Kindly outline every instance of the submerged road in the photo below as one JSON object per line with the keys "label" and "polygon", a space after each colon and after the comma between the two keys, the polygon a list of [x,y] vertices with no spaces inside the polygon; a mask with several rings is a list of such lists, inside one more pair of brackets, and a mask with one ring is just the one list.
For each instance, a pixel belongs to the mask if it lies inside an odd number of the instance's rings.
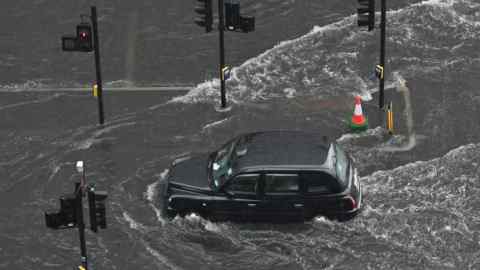
{"label": "submerged road", "polygon": [[[110,92],[110,91],[115,92],[139,92],[137,93],[146,92],[152,92],[150,91],[159,92],[171,91],[178,92],[187,92],[193,89],[193,86],[153,86],[151,87],[103,87],[103,91]],[[24,89],[20,90],[16,89],[12,90],[11,88],[0,88],[0,92],[13,92],[17,91],[26,92],[85,92],[92,91],[92,88],[84,87],[61,87],[57,88],[44,88]]]}
{"label": "submerged road", "polygon": [[[227,34],[229,64],[235,68],[227,85],[230,110],[220,112],[216,53],[218,38],[215,34],[206,34],[193,24],[193,5],[188,1],[100,2],[104,73],[113,88],[104,98],[106,124],[98,127],[97,102],[88,89],[68,88],[87,84],[93,78],[91,57],[59,53],[58,36],[69,31],[88,4],[67,0],[61,5],[48,1],[5,0],[0,11],[4,35],[0,44],[0,66],[2,77],[0,102],[0,269],[66,269],[79,264],[77,231],[51,231],[45,227],[43,210],[58,208],[58,197],[71,191],[78,176],[74,167],[77,160],[86,161],[87,180],[108,193],[106,230],[86,235],[89,260],[96,269],[277,269],[480,269],[480,91],[480,53],[480,4],[474,0],[408,0],[388,3],[387,71],[399,73],[410,91],[389,90],[386,94],[394,103],[396,125],[394,137],[387,135],[382,128],[376,98],[377,81],[368,79],[378,58],[378,32],[359,31],[354,14],[356,1],[246,1],[242,11],[255,13],[259,23],[256,31],[247,35]],[[365,196],[363,212],[349,223],[337,223],[321,217],[295,225],[214,223],[194,215],[167,221],[159,212],[157,185],[163,181],[170,163],[181,153],[210,151],[239,133],[271,129],[290,129],[316,131],[336,140],[356,158]],[[354,95],[362,95],[366,111],[372,124],[367,132],[351,134],[345,123],[352,112]],[[158,81],[175,86],[194,84],[193,89],[133,91],[124,85],[152,85]],[[393,74],[387,73],[387,85],[396,85]]]}

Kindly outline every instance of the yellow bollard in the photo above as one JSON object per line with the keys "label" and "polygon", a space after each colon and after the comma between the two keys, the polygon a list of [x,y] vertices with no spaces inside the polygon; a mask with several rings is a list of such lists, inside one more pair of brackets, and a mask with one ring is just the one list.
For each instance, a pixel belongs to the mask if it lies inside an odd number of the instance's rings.
{"label": "yellow bollard", "polygon": [[87,270],[82,266],[78,266],[78,270]]}
{"label": "yellow bollard", "polygon": [[98,86],[99,85],[95,84],[93,86],[92,92],[93,90],[93,95],[94,97],[98,97]]}
{"label": "yellow bollard", "polygon": [[390,102],[387,108],[387,129],[390,135],[392,135],[394,131],[393,108],[393,104],[394,103]]}

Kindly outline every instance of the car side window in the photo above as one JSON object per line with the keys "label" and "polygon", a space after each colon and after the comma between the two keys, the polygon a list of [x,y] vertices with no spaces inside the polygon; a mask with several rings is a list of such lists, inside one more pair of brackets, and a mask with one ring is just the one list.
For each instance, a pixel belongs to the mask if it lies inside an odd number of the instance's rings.
{"label": "car side window", "polygon": [[305,180],[307,192],[310,193],[335,193],[340,192],[341,189],[337,179],[327,173],[323,172],[312,172],[310,173],[306,173],[302,174],[302,178]]}
{"label": "car side window", "polygon": [[296,174],[265,174],[265,195],[269,195],[281,193],[297,193],[299,190],[299,176]]}
{"label": "car side window", "polygon": [[236,176],[227,186],[226,185],[225,191],[230,192],[236,194],[256,194],[257,190],[257,185],[259,177],[259,174],[244,174]]}

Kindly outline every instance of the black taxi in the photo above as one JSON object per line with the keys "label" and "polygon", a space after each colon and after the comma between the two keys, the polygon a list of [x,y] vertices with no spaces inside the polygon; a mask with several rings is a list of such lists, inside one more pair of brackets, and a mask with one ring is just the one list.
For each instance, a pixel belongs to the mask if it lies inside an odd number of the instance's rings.
{"label": "black taxi", "polygon": [[232,139],[216,151],[208,154],[185,155],[175,160],[170,167],[166,179],[161,186],[163,209],[169,217],[194,213],[213,220],[232,220],[278,222],[310,219],[319,215],[340,220],[347,220],[353,218],[361,208],[362,198],[360,182],[352,160],[336,142],[328,142],[321,134],[296,131],[267,131],[244,134]]}

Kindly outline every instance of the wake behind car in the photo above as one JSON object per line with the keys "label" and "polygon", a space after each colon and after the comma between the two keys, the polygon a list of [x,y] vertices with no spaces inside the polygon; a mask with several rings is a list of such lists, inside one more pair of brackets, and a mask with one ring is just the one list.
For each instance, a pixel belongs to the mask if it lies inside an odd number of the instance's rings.
{"label": "wake behind car", "polygon": [[362,197],[359,179],[351,158],[334,142],[328,142],[320,134],[295,131],[269,131],[244,134],[233,139],[216,151],[209,154],[190,155],[179,158],[172,163],[162,191],[164,211],[169,217],[194,213],[213,220],[233,220],[277,222],[310,219],[318,215],[344,220],[354,217],[361,207]]}

